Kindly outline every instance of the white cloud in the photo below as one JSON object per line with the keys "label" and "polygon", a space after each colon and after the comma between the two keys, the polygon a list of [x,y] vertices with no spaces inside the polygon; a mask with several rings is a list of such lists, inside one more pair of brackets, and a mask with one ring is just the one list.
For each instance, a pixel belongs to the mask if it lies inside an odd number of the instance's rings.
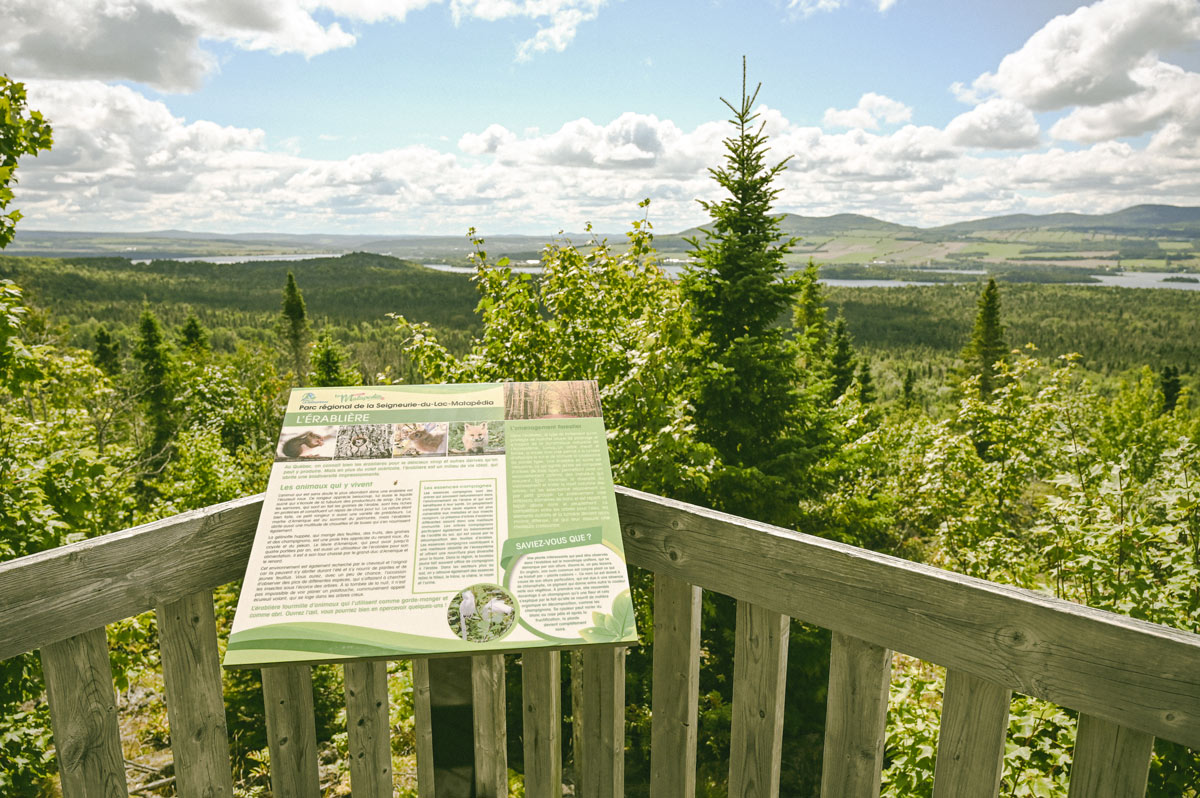
{"label": "white cloud", "polygon": [[1118,100],[1093,106],[1079,107],[1053,125],[1049,133],[1057,139],[1088,143],[1133,136],[1160,129],[1168,122],[1175,122],[1196,133],[1200,133],[1200,74],[1189,72],[1176,66],[1156,61],[1131,70],[1130,75],[1139,88],[1138,92]]}
{"label": "white cloud", "polygon": [[807,17],[818,12],[826,12],[833,11],[841,7],[845,4],[845,0],[789,0],[787,8],[797,14],[803,17]]}
{"label": "white cloud", "polygon": [[[660,232],[680,230],[705,220],[696,198],[715,199],[720,191],[706,171],[724,158],[722,139],[732,132],[726,121],[710,121],[685,131],[671,120],[629,111],[607,121],[571,120],[550,131],[512,130],[497,124],[461,135],[452,151],[412,146],[333,159],[313,159],[270,140],[263,131],[182,119],[132,89],[90,81],[32,81],[29,102],[55,122],[55,148],[22,163],[17,200],[29,228],[115,230],[178,228],[235,232],[253,230],[457,234],[473,225],[485,230],[548,233],[593,221],[599,230],[617,231],[638,214],[636,201],[652,196],[651,217]],[[835,133],[794,123],[773,107],[757,108],[770,136],[768,164],[792,156],[780,179],[779,210],[815,215],[857,211],[896,221],[929,225],[978,216],[1021,211],[1110,210],[1139,202],[1193,204],[1200,191],[1200,154],[1196,135],[1180,121],[1168,122],[1145,146],[1106,141],[1069,151],[1060,148],[1017,154],[977,147],[1011,145],[1037,134],[1023,108],[1006,100],[991,100],[942,128],[907,124],[889,133],[855,129]]]}
{"label": "white cloud", "polygon": [[825,111],[823,121],[825,126],[870,129],[877,129],[881,120],[890,124],[911,120],[912,110],[909,106],[883,95],[870,92],[863,95],[855,108],[842,110],[830,108]]}
{"label": "white cloud", "polygon": [[1094,4],[1055,18],[1030,37],[1021,49],[1004,57],[995,73],[985,73],[975,80],[972,88],[981,95],[990,92],[1019,102],[1036,111],[1054,110],[1072,106],[1098,105],[1127,98],[1144,90],[1132,72],[1156,60],[1156,54],[1200,39],[1200,4],[1193,0],[1102,0]]}
{"label": "white cloud", "polygon": [[946,132],[952,142],[958,146],[988,149],[1019,149],[1036,147],[1039,142],[1040,128],[1032,112],[1023,105],[1004,98],[993,98],[956,117],[947,125]]}
{"label": "white cloud", "polygon": [[[215,58],[202,47],[202,41],[226,41],[242,49],[314,56],[356,44],[356,37],[343,28],[343,23],[403,21],[409,13],[444,1],[438,0],[5,0],[0,5],[0,29],[5,32],[0,45],[0,60],[12,74],[27,78],[130,80],[168,91],[194,91],[215,67]],[[604,0],[450,0],[451,13],[457,21],[470,18],[492,21],[507,18],[524,18],[540,26],[533,36],[518,46],[516,57],[522,61],[539,52],[562,51],[572,40],[581,25],[596,18]],[[318,21],[317,14],[337,18],[327,24]]]}

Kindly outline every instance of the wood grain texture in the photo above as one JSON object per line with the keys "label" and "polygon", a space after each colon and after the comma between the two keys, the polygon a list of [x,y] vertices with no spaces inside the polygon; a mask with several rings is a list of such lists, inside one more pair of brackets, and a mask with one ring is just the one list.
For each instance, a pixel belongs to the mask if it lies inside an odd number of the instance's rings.
{"label": "wood grain texture", "polygon": [[525,795],[529,798],[562,798],[561,719],[561,682],[560,655],[559,651],[531,650],[522,654],[523,741],[525,779]]}
{"label": "wood grain texture", "polygon": [[434,798],[435,772],[433,758],[433,745],[429,659],[417,658],[411,661],[414,696],[414,728],[417,765],[417,780],[418,798]]}
{"label": "wood grain texture", "polygon": [[260,495],[241,499],[9,561],[0,564],[0,660],[150,610],[158,606],[243,577],[263,499]]}
{"label": "wood grain texture", "polygon": [[832,637],[829,684],[822,778],[822,798],[875,798],[879,795],[884,747],[887,706],[889,694],[892,652],[879,646],[835,631]]}
{"label": "wood grain texture", "polygon": [[484,654],[471,657],[471,678],[474,725],[475,791],[476,798],[508,798],[505,668],[504,656],[500,654]]}
{"label": "wood grain texture", "polygon": [[212,591],[206,589],[158,607],[156,612],[177,792],[181,798],[216,798],[232,796],[232,779]]}
{"label": "wood grain texture", "polygon": [[574,788],[576,795],[582,796],[587,794],[583,784],[584,774],[581,764],[585,749],[584,738],[584,727],[582,721],[584,709],[584,679],[583,656],[580,648],[570,652],[570,687],[572,722],[571,727],[571,749],[574,762]]}
{"label": "wood grain texture", "polygon": [[434,794],[435,798],[462,798],[473,794],[476,789],[475,748],[476,733],[473,703],[473,657],[469,656],[438,657],[431,661],[428,678]]}
{"label": "wood grain texture", "polygon": [[581,747],[576,751],[580,798],[620,798],[624,795],[625,693],[625,647],[591,646],[581,651],[583,676],[581,711],[576,714],[575,721],[581,728]]}
{"label": "wood grain texture", "polygon": [[1145,794],[1154,738],[1142,732],[1132,730],[1086,714],[1080,714],[1070,773],[1069,798],[1143,798]]}
{"label": "wood grain texture", "polygon": [[935,798],[994,798],[999,792],[1012,692],[1009,688],[961,671],[952,670],[947,673],[939,731],[933,794]]}
{"label": "wood grain texture", "polygon": [[1015,690],[1200,749],[1200,636],[1062,601],[1027,590],[996,584],[624,488],[617,489],[627,562],[836,631],[844,632],[946,667],[974,673]]}
{"label": "wood grain texture", "polygon": [[729,781],[729,794],[752,798],[773,798],[779,794],[787,655],[790,618],[740,600],[737,604]]}
{"label": "wood grain texture", "polygon": [[127,794],[115,696],[105,630],[97,628],[43,647],[41,651],[41,659],[64,798],[124,798]]}
{"label": "wood grain texture", "polygon": [[694,798],[696,777],[701,599],[703,593],[699,588],[665,574],[656,574],[654,580],[654,639],[652,681],[652,712],[650,793],[653,798]]}
{"label": "wood grain texture", "polygon": [[261,668],[270,758],[270,777],[273,795],[290,798],[320,798],[320,791],[316,744],[311,669],[309,665],[285,665]]}
{"label": "wood grain texture", "polygon": [[393,791],[389,713],[389,697],[387,687],[387,663],[380,661],[349,662],[344,665],[344,686],[347,715],[347,742],[352,791],[356,798],[391,798]]}

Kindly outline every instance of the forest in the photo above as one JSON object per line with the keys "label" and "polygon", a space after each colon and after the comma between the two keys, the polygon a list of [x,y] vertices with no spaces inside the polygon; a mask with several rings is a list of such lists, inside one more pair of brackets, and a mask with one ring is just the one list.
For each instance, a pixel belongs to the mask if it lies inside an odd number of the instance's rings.
{"label": "forest", "polygon": [[[474,235],[470,280],[366,253],[303,263],[220,264],[0,257],[0,559],[13,558],[260,491],[265,486],[287,391],[295,386],[403,382],[597,380],[615,478],[620,484],[1200,633],[1200,413],[1195,404],[1200,292],[1009,284],[832,290],[819,283],[817,265],[798,272],[787,267],[794,241],[781,236],[772,181],[787,165],[768,165],[767,144],[743,92],[723,163],[712,172],[727,198],[704,206],[713,221],[693,242],[693,264],[678,281],[661,268],[647,200],[638,207],[624,242],[546,243],[539,278],[515,270]],[[36,655],[0,662],[0,794],[54,795],[55,759]],[[943,670],[900,656],[894,668],[883,780],[886,796],[930,796]],[[128,756],[155,770],[170,758],[154,617],[148,614],[108,628]],[[782,779],[789,795],[817,794],[829,650],[829,633],[792,621]],[[1003,796],[1065,796],[1077,718],[1058,707],[1016,694],[1011,707]],[[698,795],[726,795],[733,652],[733,602],[705,596]],[[226,672],[226,712],[241,797],[268,794],[261,691],[255,672]],[[630,796],[648,794],[651,640],[628,653],[626,783]],[[313,674],[323,775],[331,796],[350,794],[339,670],[322,666]],[[406,664],[391,665],[392,751],[402,793],[413,795],[412,682]],[[1159,741],[1146,794],[1159,798],[1200,793],[1200,752]],[[631,573],[640,628],[649,629],[650,578]],[[218,620],[225,639],[238,591],[234,583],[218,593]],[[518,739],[520,678],[509,677],[511,739]],[[512,795],[522,795],[520,746],[510,747]],[[568,777],[571,771],[570,734],[563,734]]]}

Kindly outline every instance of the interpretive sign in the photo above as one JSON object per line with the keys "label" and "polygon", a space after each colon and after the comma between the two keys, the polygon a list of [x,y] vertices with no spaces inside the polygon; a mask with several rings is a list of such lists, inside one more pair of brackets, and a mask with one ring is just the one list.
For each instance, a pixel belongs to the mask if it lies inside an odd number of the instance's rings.
{"label": "interpretive sign", "polygon": [[224,662],[226,667],[433,654],[453,654],[638,641],[597,388],[593,381],[451,385],[312,388],[292,390]]}

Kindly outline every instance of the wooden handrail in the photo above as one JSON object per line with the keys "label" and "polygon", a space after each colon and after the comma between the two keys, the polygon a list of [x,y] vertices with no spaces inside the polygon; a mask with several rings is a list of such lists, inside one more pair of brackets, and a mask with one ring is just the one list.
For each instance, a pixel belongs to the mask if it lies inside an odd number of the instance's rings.
{"label": "wooden handrail", "polygon": [[[1129,782],[1142,781],[1152,736],[1200,749],[1200,636],[1055,599],[1032,591],[1000,585],[620,487],[618,501],[629,563],[663,576],[663,634],[677,643],[661,683],[656,672],[656,713],[676,726],[656,729],[655,738],[681,765],[663,769],[657,796],[694,766],[695,732],[686,726],[695,713],[695,651],[698,644],[698,587],[734,597],[745,605],[739,615],[776,623],[785,615],[833,630],[841,648],[830,685],[862,700],[868,685],[875,697],[855,711],[864,718],[848,745],[859,751],[879,749],[881,684],[891,650],[950,668],[944,729],[947,760],[939,755],[940,795],[962,783],[985,795],[997,778],[1009,690],[1036,696],[1082,713],[1077,759],[1081,781],[1106,765],[1102,751],[1120,750]],[[206,591],[243,576],[263,498],[253,496],[0,564],[0,660],[40,648],[50,676],[69,672],[76,662],[102,661],[102,626],[145,611],[200,606]],[[594,688],[579,709],[592,720],[583,766],[589,794],[620,794],[622,658],[618,652],[590,649],[579,682]],[[755,752],[770,749],[777,724],[764,709],[765,731],[746,724],[744,737]],[[220,767],[220,720],[199,716],[185,725],[211,729],[216,743],[203,770]],[[526,709],[531,718],[555,718],[552,697]],[[355,689],[377,694],[379,668],[354,682]],[[266,680],[284,698],[305,692],[282,678]],[[298,714],[274,719],[278,729],[310,723],[302,706]],[[186,624],[201,623],[201,613],[188,611],[176,625],[183,641],[191,638]],[[878,765],[871,761],[858,789],[868,795],[877,781]],[[557,766],[534,780],[552,794]],[[739,630],[745,647],[757,645],[753,624]],[[763,702],[773,697],[750,692],[734,699]],[[981,696],[986,696],[986,719],[974,718]],[[365,730],[361,747],[383,749]],[[529,666],[539,673],[557,670],[535,659]],[[850,770],[840,777],[842,786],[861,778]],[[827,738],[826,759],[840,755]],[[88,657],[81,659],[82,641],[91,641]],[[556,732],[547,725],[541,735],[551,741]],[[367,778],[387,784],[382,770]],[[750,777],[760,783],[769,765]],[[55,685],[75,683],[66,675]]]}

